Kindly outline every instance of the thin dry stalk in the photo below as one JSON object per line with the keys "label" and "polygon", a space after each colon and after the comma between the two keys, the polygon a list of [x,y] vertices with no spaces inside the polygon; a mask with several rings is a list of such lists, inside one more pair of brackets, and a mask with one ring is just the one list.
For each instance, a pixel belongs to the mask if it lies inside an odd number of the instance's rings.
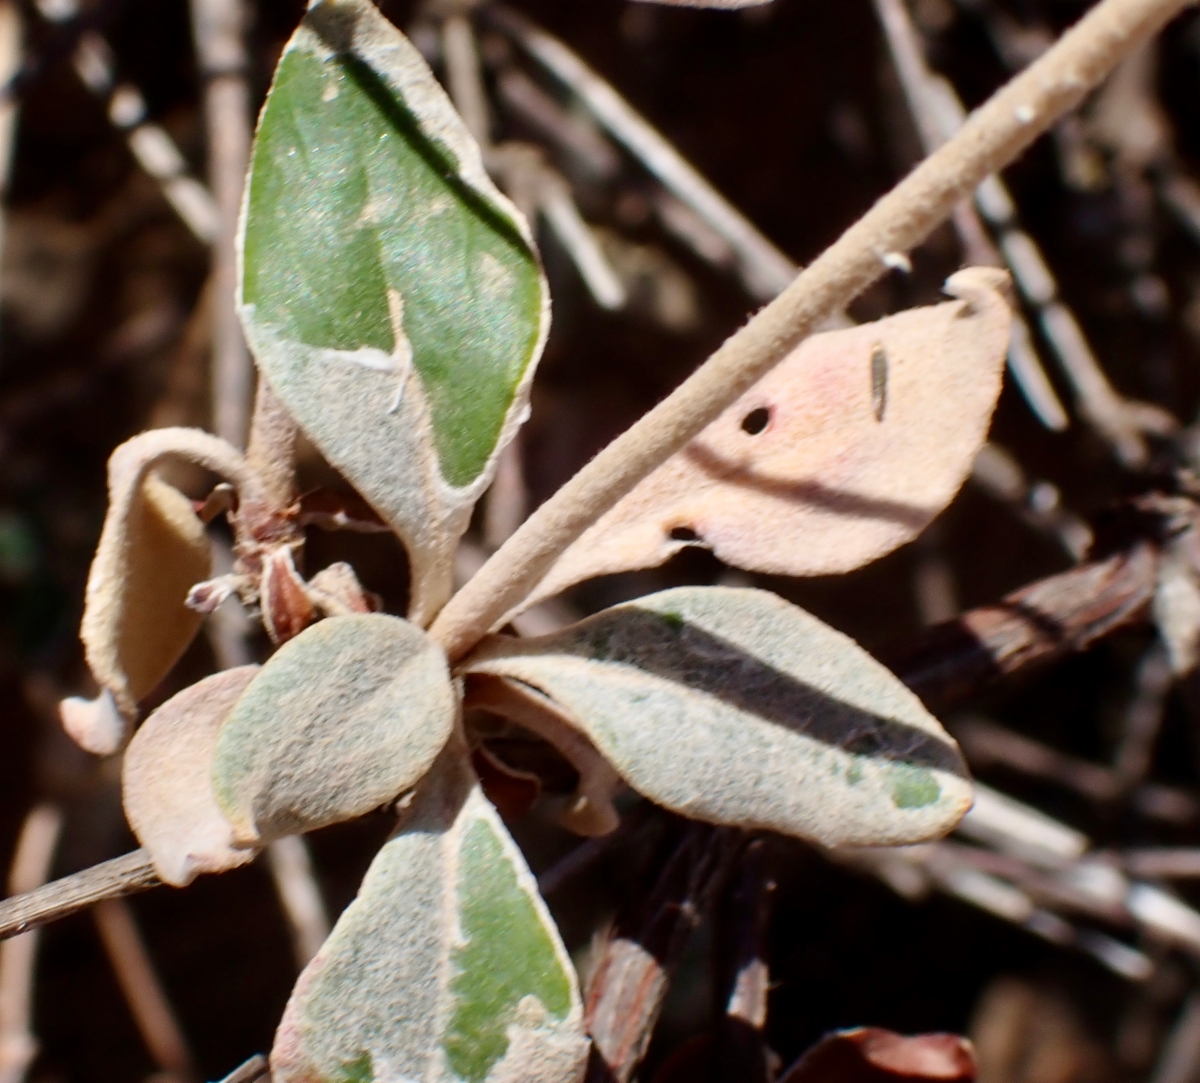
{"label": "thin dry stalk", "polygon": [[431,629],[453,658],[460,658],[536,585],[559,553],[643,478],[694,437],[795,347],[814,327],[840,310],[887,270],[886,257],[913,248],[953,212],[954,206],[985,178],[1010,162],[1109,73],[1119,61],[1193,1],[1189,0],[1101,0],[1053,48],[994,95],[971,116],[958,134],[923,162],[830,247],[777,298],[734,335],[685,383],[599,454],[529,518],[479,573],[444,609]]}
{"label": "thin dry stalk", "polygon": [[[33,996],[39,935],[36,930],[0,943],[0,1083],[21,1083],[37,1054],[38,1044],[33,1028]],[[64,820],[61,810],[53,805],[38,805],[28,813],[18,840],[9,877],[8,890],[11,895],[19,895],[42,886],[47,881]]]}
{"label": "thin dry stalk", "polygon": [[[927,66],[921,42],[904,0],[873,0],[895,69],[926,154],[930,154],[954,133],[946,130],[945,109],[938,109],[939,80]],[[1061,432],[1068,427],[1068,418],[1033,348],[1028,328],[1021,316],[1015,316],[1013,338],[1008,357],[1009,369],[1034,413],[1047,428]],[[964,200],[956,209],[953,219],[966,258],[973,264],[1001,265],[1004,259],[987,234],[973,205]]]}
{"label": "thin dry stalk", "polygon": [[456,13],[445,20],[442,30],[442,46],[448,86],[455,107],[472,135],[483,149],[490,145],[490,122],[488,105],[474,32],[468,17]]}
{"label": "thin dry stalk", "polygon": [[623,308],[627,301],[626,290],[578,208],[565,179],[549,168],[541,171],[538,179],[537,194],[539,209],[546,222],[575,265],[594,300],[602,308],[613,311]]}
{"label": "thin dry stalk", "polygon": [[[22,21],[18,7],[14,0],[4,0],[0,5],[0,85],[7,85],[14,77],[20,68],[22,56]],[[16,99],[10,96],[0,100],[0,199],[7,194],[10,177],[16,129],[18,105]],[[0,252],[3,252],[4,228],[4,215],[0,208]]]}
{"label": "thin dry stalk", "polygon": [[[1143,466],[1149,457],[1144,435],[1169,435],[1178,425],[1167,412],[1153,405],[1125,399],[1111,386],[1074,313],[1061,300],[1056,280],[1034,239],[1019,226],[1016,206],[1003,181],[992,176],[975,192],[978,209],[997,233],[999,244],[1023,298],[1036,313],[1042,334],[1055,355],[1075,397],[1081,417],[1111,446],[1125,466]],[[989,7],[983,11],[1001,56],[1011,70],[1019,70],[1047,49],[1053,38],[1047,28],[1020,26]],[[966,112],[949,82],[935,77],[936,112],[949,131],[961,124]],[[1061,123],[1055,131],[1060,146],[1081,143],[1080,125]],[[1142,132],[1153,125],[1135,122],[1124,125]]]}
{"label": "thin dry stalk", "polygon": [[235,308],[236,266],[236,232],[251,142],[250,102],[246,76],[247,59],[244,42],[245,13],[242,0],[192,0],[193,38],[204,84],[204,97],[207,126],[210,185],[218,217],[212,247],[212,389],[215,433],[238,447],[243,446],[247,432],[254,373]]}
{"label": "thin dry stalk", "polygon": [[569,157],[585,173],[598,179],[612,179],[619,173],[621,164],[618,152],[584,115],[572,114],[521,71],[513,68],[502,71],[496,82],[499,99],[527,125]]}
{"label": "thin dry stalk", "polygon": [[742,855],[737,880],[726,902],[722,931],[727,939],[727,998],[717,1038],[717,1079],[737,1080],[741,1083],[767,1083],[771,1076],[765,1032],[770,984],[768,935],[776,885],[772,871],[768,839],[759,837],[750,840]]}
{"label": "thin dry stalk", "polygon": [[1185,1002],[1179,1016],[1167,1038],[1158,1062],[1151,1076],[1151,1083],[1195,1083],[1200,1077],[1200,992],[1192,992]]}
{"label": "thin dry stalk", "polygon": [[1025,586],[993,605],[976,608],[951,621],[927,630],[916,643],[906,644],[902,653],[887,659],[889,666],[936,713],[1000,678],[1051,663],[1085,648],[1116,629],[1147,620],[1156,584],[1158,554],[1150,544],[1140,541],[1126,551]]}
{"label": "thin dry stalk", "polygon": [[164,128],[146,120],[146,104],[140,92],[129,84],[116,85],[112,52],[106,41],[96,31],[88,31],[80,35],[74,56],[74,67],[79,78],[92,93],[107,102],[109,118],[115,126],[126,133],[129,149],[142,168],[158,182],[164,197],[195,236],[206,246],[217,236],[218,212],[209,190],[188,173],[186,161],[173,140]]}
{"label": "thin dry stalk", "polygon": [[625,288],[577,206],[568,181],[548,165],[541,150],[528,144],[509,142],[492,149],[487,158],[488,168],[498,179],[514,203],[530,218],[540,214],[575,266],[596,303],[605,309],[614,310],[623,307],[626,301]]}
{"label": "thin dry stalk", "polygon": [[677,150],[609,85],[565,45],[520,14],[498,6],[487,9],[485,14],[526,52],[571,91],[609,133],[644,165],[667,189],[699,215],[727,242],[737,257],[740,272],[747,289],[757,300],[766,301],[778,295],[795,277],[796,266],[768,240],[701,175]]}
{"label": "thin dry stalk", "polygon": [[300,836],[289,836],[272,842],[267,850],[267,859],[273,880],[289,922],[292,935],[293,949],[298,969],[302,969],[314,957],[329,934],[330,923],[314,872],[308,846]]}
{"label": "thin dry stalk", "polygon": [[694,823],[687,826],[648,900],[627,912],[608,941],[588,981],[585,996],[585,1020],[594,1045],[586,1079],[587,1083],[628,1083],[643,1058],[666,995],[669,980],[691,936],[709,910],[740,849],[742,839],[734,830]]}
{"label": "thin dry stalk", "polygon": [[108,899],[98,904],[92,912],[105,950],[140,1033],[158,1067],[175,1081],[187,1081],[199,1078],[185,1037],[157,975],[129,904],[122,899]]}
{"label": "thin dry stalk", "polygon": [[1166,707],[1166,701],[1173,683],[1173,676],[1166,650],[1161,642],[1155,641],[1142,656],[1136,671],[1134,693],[1125,713],[1122,737],[1114,758],[1114,769],[1126,790],[1131,790],[1141,784],[1149,774]]}
{"label": "thin dry stalk", "polygon": [[[1031,528],[1053,539],[1076,562],[1083,560],[1094,542],[1093,532],[1083,520],[1063,506],[1058,488],[1046,480],[1031,481],[1019,463],[1007,449],[990,441],[979,451],[972,469],[971,481],[990,497],[1010,507]],[[1014,336],[1025,327],[1022,321],[1014,324]]]}
{"label": "thin dry stalk", "polygon": [[5,939],[68,916],[104,900],[128,895],[161,885],[149,855],[140,849],[29,891],[0,903],[0,939]]}
{"label": "thin dry stalk", "polygon": [[1200,849],[1190,848],[1146,848],[1125,850],[1120,855],[1120,864],[1129,875],[1147,879],[1200,879]]}
{"label": "thin dry stalk", "polygon": [[918,549],[919,555],[913,577],[913,593],[919,619],[923,626],[932,626],[953,619],[961,610],[958,599],[957,584],[953,566],[947,556],[940,538],[933,536],[919,542]]}

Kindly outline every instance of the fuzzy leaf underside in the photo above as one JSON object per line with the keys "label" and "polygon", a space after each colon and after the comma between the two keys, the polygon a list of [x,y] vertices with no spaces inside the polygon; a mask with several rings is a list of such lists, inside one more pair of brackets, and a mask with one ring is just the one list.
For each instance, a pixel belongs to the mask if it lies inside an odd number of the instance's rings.
{"label": "fuzzy leaf underside", "polygon": [[382,805],[413,785],[428,769],[450,734],[457,706],[442,651],[421,629],[398,618],[374,614],[331,617],[310,627],[275,653],[238,701],[219,735],[211,773],[218,803],[242,844],[253,844],[349,819]]}
{"label": "fuzzy leaf underside", "polygon": [[89,571],[81,630],[88,664],[98,684],[109,691],[125,717],[135,717],[138,703],[158,684],[182,654],[200,627],[201,617],[184,605],[188,590],[211,573],[211,550],[205,529],[188,498],[157,474],[157,466],[170,460],[181,461],[203,467],[244,489],[247,481],[241,454],[223,441],[199,430],[164,428],[141,433],[113,450],[108,466],[109,503],[97,550]]}
{"label": "fuzzy leaf underside", "polygon": [[281,1083],[365,1083],[371,1081],[570,1083],[581,1076],[587,1049],[575,977],[556,931],[517,848],[471,774],[461,748],[448,749],[418,791],[401,827],[376,856],[355,900],[343,914],[328,941],[301,975],[284,1014],[271,1055],[272,1076]]}
{"label": "fuzzy leaf underside", "polygon": [[260,120],[253,155],[242,232],[241,314],[256,360],[304,430],[415,551],[418,577],[438,575],[434,554],[443,555],[465,528],[469,508],[490,479],[498,449],[511,438],[527,407],[528,385],[548,327],[548,296],[525,221],[485,176],[477,147],[416,50],[367,0],[321,0],[310,8],[282,56]]}
{"label": "fuzzy leaf underside", "polygon": [[907,688],[849,638],[767,591],[685,586],[606,610],[558,633],[531,639],[494,638],[468,663],[468,672],[516,679],[548,696],[636,791],[685,816],[718,823],[767,828],[826,844],[902,844],[938,836],[950,830],[971,804],[971,789],[958,747]]}

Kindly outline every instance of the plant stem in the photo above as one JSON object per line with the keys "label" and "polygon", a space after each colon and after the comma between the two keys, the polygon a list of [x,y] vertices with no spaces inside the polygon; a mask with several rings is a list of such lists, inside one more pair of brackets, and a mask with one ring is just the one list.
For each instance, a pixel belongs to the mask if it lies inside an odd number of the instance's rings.
{"label": "plant stem", "polygon": [[885,256],[907,251],[925,239],[984,178],[1005,166],[1091,90],[1129,53],[1195,0],[1101,0],[1047,52],[978,109],[954,138],[932,154],[797,277],[785,291],[730,338],[686,382],[607,447],[534,513],[441,613],[430,629],[454,660],[462,656],[535,587],[559,553],[653,470],[697,435],[727,407],[778,363],[818,324],[840,310],[885,272]]}
{"label": "plant stem", "polygon": [[286,509],[295,499],[295,446],[298,429],[296,423],[264,377],[260,375],[257,390],[247,452],[247,459],[250,470],[259,479],[265,497],[276,511]]}
{"label": "plant stem", "polygon": [[39,888],[0,902],[0,939],[4,939],[70,915],[106,899],[116,898],[161,885],[148,854],[140,849],[54,881]]}
{"label": "plant stem", "polygon": [[236,282],[235,236],[251,143],[251,109],[246,76],[247,62],[244,38],[245,12],[242,0],[192,0],[193,36],[203,78],[208,141],[210,185],[217,212],[217,225],[212,247],[213,306],[212,385],[215,433],[240,448],[245,440],[253,381],[253,369],[234,305]]}

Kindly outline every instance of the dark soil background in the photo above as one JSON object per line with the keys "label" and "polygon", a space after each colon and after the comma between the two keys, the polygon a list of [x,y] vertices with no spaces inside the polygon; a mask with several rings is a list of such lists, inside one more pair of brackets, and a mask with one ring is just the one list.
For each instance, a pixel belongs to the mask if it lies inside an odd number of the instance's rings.
{"label": "dark soil background", "polygon": [[[77,636],[84,583],[105,510],[105,460],[118,443],[151,424],[208,424],[206,314],[199,304],[209,256],[169,207],[70,65],[69,25],[53,25],[24,4],[31,69],[19,80],[20,116],[7,214],[0,313],[0,865],[5,869],[24,813],[39,798],[64,802],[69,818],[54,875],[62,875],[134,848],[120,810],[115,768],[78,751],[61,732],[52,709],[55,696],[91,692]],[[977,1036],[986,1083],[1066,1083],[1151,1077],[1169,1026],[1197,978],[1196,960],[1149,943],[1155,975],[1140,985],[946,896],[918,905],[802,846],[780,841],[771,951],[770,1042],[786,1065],[829,1029],[870,1023],[910,1033],[943,1029]],[[513,0],[600,71],[778,246],[799,263],[813,258],[913,164],[919,151],[868,0],[781,0],[743,14],[692,11],[611,0]],[[586,217],[655,252],[689,290],[686,318],[669,327],[642,308],[615,314],[597,309],[553,237],[541,236],[555,304],[555,326],[541,367],[525,452],[532,500],[543,500],[595,451],[677,383],[754,310],[734,276],[700,262],[657,227],[646,209],[647,178],[630,159],[618,183],[580,191]],[[1159,404],[1190,424],[1200,395],[1200,246],[1155,202],[1136,204],[1114,171],[1087,193],[1068,186],[1049,138],[1008,172],[1024,223],[1039,241],[1110,377],[1123,393]],[[217,1080],[255,1052],[266,1051],[295,974],[288,931],[262,863],[176,891],[158,888],[131,903],[204,1078]],[[932,554],[952,575],[959,607],[970,608],[1071,564],[1059,545],[970,483],[924,540],[846,578],[800,582],[758,579],[879,652],[912,639],[922,625],[917,573]],[[156,1072],[87,913],[45,931],[35,993],[38,1083],[124,1083]],[[970,702],[970,711],[1096,763],[1111,760],[1149,628],[1120,633],[1085,655]],[[119,80],[134,83],[203,178],[204,126],[186,0],[102,0],[88,8],[113,48]],[[1065,506],[1086,519],[1155,480],[1118,468],[1109,450],[1078,420],[1062,435],[1043,430],[1012,386],[1005,389],[992,433],[1031,476],[1056,485]],[[1200,823],[1166,829],[1013,772],[983,769],[981,778],[1088,832],[1098,845],[1200,845]],[[981,21],[947,0],[916,5],[931,33],[931,60],[974,105],[1007,76]],[[549,900],[573,948],[580,948],[648,874],[620,847]],[[1183,165],[1200,154],[1200,23],[1191,15],[1167,31],[1158,85]],[[710,932],[701,931],[679,972],[644,1078],[678,1045],[712,1025],[713,994]],[[336,917],[390,826],[382,813],[310,838],[324,901]],[[859,320],[934,299],[961,256],[948,227],[915,254],[912,275],[894,273],[853,306]],[[406,592],[404,556],[387,540],[313,536],[308,568],[348,556],[395,610]],[[583,611],[678,582],[713,582],[726,571],[704,552],[687,552],[663,569],[584,585],[570,599]],[[1197,728],[1180,695],[1170,697],[1151,778],[1197,790]],[[303,5],[293,0],[252,1],[252,86],[259,100]],[[567,851],[572,842],[538,809],[513,826],[537,872]],[[1137,269],[1166,285],[1166,307],[1150,313],[1133,301],[1130,237],[1143,243]],[[1087,5],[1048,0],[1011,0],[1012,16],[1068,25]],[[199,639],[160,697],[212,670],[211,652]],[[384,11],[403,28],[417,16],[411,4],[384,2]],[[498,110],[498,134],[530,138],[517,121]]]}

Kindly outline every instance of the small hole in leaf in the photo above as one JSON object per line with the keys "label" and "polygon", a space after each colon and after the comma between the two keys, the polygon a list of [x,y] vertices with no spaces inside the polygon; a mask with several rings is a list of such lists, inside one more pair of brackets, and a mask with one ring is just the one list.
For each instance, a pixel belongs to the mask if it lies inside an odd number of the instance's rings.
{"label": "small hole in leaf", "polygon": [[770,411],[764,407],[759,407],[749,412],[743,419],[741,426],[746,433],[752,435],[758,435],[766,429],[770,421]]}
{"label": "small hole in leaf", "polygon": [[699,541],[699,535],[692,528],[684,526],[680,526],[673,528],[670,532],[670,537],[672,540],[689,543],[695,543]]}

